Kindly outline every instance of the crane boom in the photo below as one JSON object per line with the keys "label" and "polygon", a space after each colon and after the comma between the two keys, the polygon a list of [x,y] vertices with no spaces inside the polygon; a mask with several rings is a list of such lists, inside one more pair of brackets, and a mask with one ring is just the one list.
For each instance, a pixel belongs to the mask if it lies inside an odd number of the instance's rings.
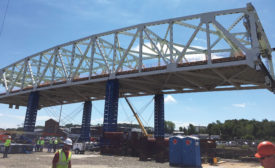
{"label": "crane boom", "polygon": [[148,137],[148,134],[141,121],[138,115],[134,110],[131,104],[127,98],[128,97],[124,97],[129,106],[135,117],[138,122],[140,127],[142,130],[143,134],[147,137]]}

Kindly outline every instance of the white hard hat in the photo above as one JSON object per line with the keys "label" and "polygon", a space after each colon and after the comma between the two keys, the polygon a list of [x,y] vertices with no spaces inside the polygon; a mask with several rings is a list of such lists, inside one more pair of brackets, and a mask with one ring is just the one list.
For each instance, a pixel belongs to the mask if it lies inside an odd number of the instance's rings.
{"label": "white hard hat", "polygon": [[69,145],[71,146],[72,144],[72,140],[69,138],[67,138],[64,142],[64,144]]}
{"label": "white hard hat", "polygon": [[11,136],[8,136],[8,138],[11,138]]}

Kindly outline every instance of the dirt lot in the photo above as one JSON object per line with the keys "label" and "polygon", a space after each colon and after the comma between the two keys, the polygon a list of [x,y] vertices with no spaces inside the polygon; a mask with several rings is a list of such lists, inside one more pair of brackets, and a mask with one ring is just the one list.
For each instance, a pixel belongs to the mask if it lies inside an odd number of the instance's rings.
{"label": "dirt lot", "polygon": [[[169,167],[169,162],[163,163],[157,163],[154,161],[141,161],[136,157],[109,156],[101,155],[96,152],[86,152],[85,155],[78,155],[72,154],[72,162],[73,168],[119,168],[121,167],[126,168],[132,167],[135,168],[162,168]],[[3,159],[1,155],[0,162],[0,168],[51,168],[51,161],[53,157],[54,153],[41,152],[36,153],[28,154],[9,154],[9,158]],[[203,168],[252,168],[260,165],[257,163],[242,163],[238,161],[234,160],[221,160],[222,164],[221,162],[218,166],[213,166],[206,164],[202,164]]]}

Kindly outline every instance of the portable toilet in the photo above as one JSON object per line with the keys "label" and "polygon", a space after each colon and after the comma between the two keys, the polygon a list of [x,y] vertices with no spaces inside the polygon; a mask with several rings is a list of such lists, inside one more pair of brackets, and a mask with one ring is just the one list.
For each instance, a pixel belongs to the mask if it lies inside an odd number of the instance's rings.
{"label": "portable toilet", "polygon": [[179,166],[183,165],[183,138],[185,137],[181,136],[174,136],[176,137],[171,137],[169,140],[169,162],[170,166]]}
{"label": "portable toilet", "polygon": [[201,168],[200,148],[199,138],[193,137],[181,137],[178,136],[170,138],[169,145],[169,153],[170,159],[169,157],[169,162],[171,166],[176,166],[197,168]]}

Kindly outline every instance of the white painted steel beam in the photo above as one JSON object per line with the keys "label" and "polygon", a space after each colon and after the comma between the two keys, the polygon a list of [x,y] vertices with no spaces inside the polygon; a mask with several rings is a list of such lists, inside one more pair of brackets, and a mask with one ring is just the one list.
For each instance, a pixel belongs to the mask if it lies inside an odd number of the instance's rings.
{"label": "white painted steel beam", "polygon": [[[192,78],[182,77],[182,74],[199,78],[203,76],[208,79],[223,81],[218,84],[222,85],[227,83],[235,89],[240,89],[244,88],[235,84],[234,80],[243,81],[244,84],[249,81],[253,84],[259,84],[258,82],[246,79],[227,78],[218,70],[214,70],[217,76],[204,75],[192,71],[230,67],[236,67],[249,64],[250,68],[257,67],[262,62],[262,59],[267,59],[268,64],[267,68],[268,72],[263,72],[262,76],[269,76],[269,74],[274,78],[274,71],[272,61],[271,48],[258,16],[253,6],[249,3],[246,8],[240,8],[236,9],[205,13],[140,24],[93,35],[59,45],[40,52],[20,60],[6,67],[0,69],[0,99],[10,96],[24,94],[32,91],[68,87],[72,87],[80,84],[102,82],[112,78],[122,79],[152,75],[159,75],[165,73],[179,73],[172,76],[177,76],[182,80],[200,89],[193,89],[193,91],[207,90],[205,86]],[[225,16],[231,16],[236,14],[240,16],[227,23],[228,27],[224,25],[227,20],[218,20],[217,18]],[[198,38],[206,42],[206,46],[195,45]],[[244,52],[238,56],[236,60],[233,53],[240,50]],[[221,41],[225,41],[229,46],[215,47],[220,46]],[[241,27],[244,29],[232,32],[232,30]],[[186,34],[185,28],[194,32]],[[174,85],[167,82],[166,86],[174,87]],[[198,24],[192,23],[199,20]],[[205,36],[197,38],[201,34]],[[254,70],[258,73],[258,68]],[[169,76],[166,81],[170,81]],[[243,19],[245,24],[241,23]]]}

